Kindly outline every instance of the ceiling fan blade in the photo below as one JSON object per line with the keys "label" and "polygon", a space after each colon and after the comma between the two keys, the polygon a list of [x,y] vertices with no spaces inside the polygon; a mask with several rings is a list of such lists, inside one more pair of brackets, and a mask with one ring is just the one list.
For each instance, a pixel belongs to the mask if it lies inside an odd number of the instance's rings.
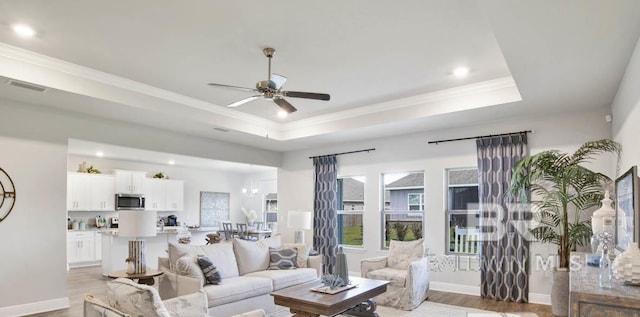
{"label": "ceiling fan blade", "polygon": [[287,77],[273,73],[271,76],[270,81],[269,79],[268,87],[272,89],[279,90],[284,84],[287,80]]}
{"label": "ceiling fan blade", "polygon": [[237,89],[247,91],[258,92],[258,90],[254,88],[250,88],[235,86],[222,84],[212,83],[208,83],[208,85],[213,86],[223,87],[228,88]]}
{"label": "ceiling fan blade", "polygon": [[279,97],[274,97],[273,100],[282,110],[288,113],[291,113],[297,111],[297,109],[287,101],[283,98]]}
{"label": "ceiling fan blade", "polygon": [[227,105],[227,107],[236,107],[252,101],[264,96],[260,95],[256,95],[254,96],[248,97]]}
{"label": "ceiling fan blade", "polygon": [[312,99],[329,101],[330,99],[330,95],[328,94],[316,93],[305,92],[291,91],[283,91],[282,93],[284,96],[298,98]]}

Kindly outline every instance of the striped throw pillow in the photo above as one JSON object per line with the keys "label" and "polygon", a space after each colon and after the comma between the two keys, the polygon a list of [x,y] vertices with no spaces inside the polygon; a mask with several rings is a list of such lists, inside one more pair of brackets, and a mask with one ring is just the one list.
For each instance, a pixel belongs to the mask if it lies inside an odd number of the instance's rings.
{"label": "striped throw pillow", "polygon": [[207,284],[217,285],[221,284],[221,275],[219,270],[214,266],[213,262],[208,256],[198,255],[198,263],[204,275]]}
{"label": "striped throw pillow", "polygon": [[269,248],[270,254],[270,264],[268,268],[270,270],[278,270],[295,269],[297,260],[297,249],[293,248],[281,249]]}

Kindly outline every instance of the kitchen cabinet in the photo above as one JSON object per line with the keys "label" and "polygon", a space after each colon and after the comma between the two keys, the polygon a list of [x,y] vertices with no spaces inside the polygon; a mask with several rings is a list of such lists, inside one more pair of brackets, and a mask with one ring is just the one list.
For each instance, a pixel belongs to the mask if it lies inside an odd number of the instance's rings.
{"label": "kitchen cabinet", "polygon": [[101,211],[115,211],[115,177],[111,175],[91,175],[90,179],[91,197],[90,196],[91,206],[90,210]]}
{"label": "kitchen cabinet", "polygon": [[67,210],[72,211],[115,211],[115,179],[112,175],[80,173],[72,172],[68,173],[67,186]]}
{"label": "kitchen cabinet", "polygon": [[95,232],[94,235],[94,260],[99,261],[103,260],[102,259],[102,234]]}
{"label": "kitchen cabinet", "polygon": [[95,232],[91,231],[80,231],[76,232],[67,232],[67,262],[71,265],[82,262],[91,262],[96,261],[95,256]]}
{"label": "kitchen cabinet", "polygon": [[145,210],[166,211],[179,211],[183,210],[184,202],[184,182],[180,180],[173,180],[149,178],[145,181]]}
{"label": "kitchen cabinet", "polygon": [[116,189],[116,193],[140,194],[144,194],[144,188],[146,172],[131,171],[121,170],[116,170],[115,173]]}
{"label": "kitchen cabinet", "polygon": [[90,197],[91,196],[90,187],[91,175],[84,173],[69,173],[67,181],[67,210],[89,210],[91,206]]}

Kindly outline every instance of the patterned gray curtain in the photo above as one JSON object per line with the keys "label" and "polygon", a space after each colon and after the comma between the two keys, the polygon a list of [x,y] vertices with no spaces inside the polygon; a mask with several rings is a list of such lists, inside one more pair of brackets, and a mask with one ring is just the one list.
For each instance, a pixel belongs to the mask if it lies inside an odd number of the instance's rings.
{"label": "patterned gray curtain", "polygon": [[514,206],[515,198],[504,194],[508,190],[514,167],[516,163],[528,155],[526,132],[512,135],[477,139],[477,147],[479,178],[480,214],[480,223],[483,236],[480,252],[481,262],[480,266],[481,276],[481,297],[499,300],[518,302],[528,302],[528,276],[529,246],[528,242],[518,231],[519,221],[530,219],[530,212]]}
{"label": "patterned gray curtain", "polygon": [[337,182],[336,155],[317,157],[313,159],[315,169],[314,202],[314,227],[313,246],[323,258],[323,274],[335,274],[334,270],[336,263],[336,255],[338,246],[337,229],[337,213],[336,209],[337,201]]}

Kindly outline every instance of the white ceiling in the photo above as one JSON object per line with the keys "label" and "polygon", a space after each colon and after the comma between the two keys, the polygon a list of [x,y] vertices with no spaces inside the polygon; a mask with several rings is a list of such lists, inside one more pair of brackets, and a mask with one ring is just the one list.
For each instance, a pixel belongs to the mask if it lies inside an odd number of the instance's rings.
{"label": "white ceiling", "polygon": [[[610,106],[640,32],[640,0],[520,1],[423,0],[389,1],[354,0],[350,1],[246,1],[140,0],[136,1],[0,0],[0,75],[52,88],[41,94],[0,84],[1,97],[98,116],[129,121],[185,133],[281,151],[472,124],[520,116]],[[224,106],[251,94],[205,85],[210,82],[250,87],[267,76],[267,61],[261,50],[268,46],[276,48],[272,71],[289,77],[285,89],[332,94],[329,102],[288,98],[299,110],[283,120],[275,116],[277,107],[269,101],[258,100],[233,109]],[[30,40],[17,37],[9,27],[16,22],[31,24],[39,34]],[[451,75],[453,68],[464,64],[471,69],[470,77],[460,80]],[[226,133],[212,129],[216,127],[231,130]]]}

